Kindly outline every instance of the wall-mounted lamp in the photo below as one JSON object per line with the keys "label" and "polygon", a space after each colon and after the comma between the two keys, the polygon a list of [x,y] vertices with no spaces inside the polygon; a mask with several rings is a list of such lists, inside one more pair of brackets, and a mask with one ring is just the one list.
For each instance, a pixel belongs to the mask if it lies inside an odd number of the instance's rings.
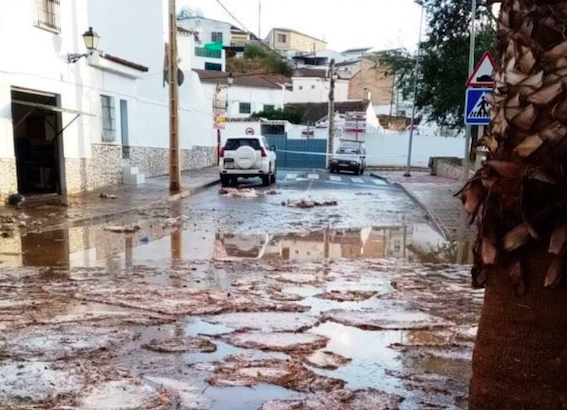
{"label": "wall-mounted lamp", "polygon": [[68,60],[69,64],[78,62],[81,58],[91,56],[98,48],[100,37],[97,33],[93,31],[92,27],[87,31],[82,35],[83,39],[88,52],[83,54],[68,54]]}

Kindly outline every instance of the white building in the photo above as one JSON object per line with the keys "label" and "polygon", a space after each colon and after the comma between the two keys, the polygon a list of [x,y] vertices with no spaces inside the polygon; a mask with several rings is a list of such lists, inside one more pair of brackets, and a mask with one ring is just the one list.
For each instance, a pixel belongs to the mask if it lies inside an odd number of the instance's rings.
{"label": "white building", "polygon": [[[285,95],[285,89],[284,84],[287,78],[278,76],[264,75],[234,74],[234,80],[232,85],[225,91],[227,104],[227,118],[248,118],[251,114],[259,112],[269,108],[283,108]],[[195,70],[200,77],[203,85],[203,90],[212,107],[214,101],[217,85],[227,86],[229,73],[224,73],[212,71],[199,70]]]}
{"label": "white building", "polygon": [[[162,175],[168,173],[168,90],[163,81],[165,26],[164,5],[161,0],[134,1],[130,0],[1,0],[0,5],[0,55],[9,56],[0,60],[0,197],[19,191],[25,194],[42,193],[73,193],[90,190],[122,182],[124,166],[138,166],[146,176]],[[185,73],[186,81],[180,89],[181,107],[180,111],[181,157],[182,169],[211,165],[215,160],[212,109],[202,90],[198,77],[190,71]],[[73,63],[68,62],[69,53],[87,53],[82,35],[91,26],[100,36],[98,51]]]}
{"label": "white building", "polygon": [[209,19],[199,16],[195,16],[184,19],[178,21],[178,27],[195,33],[196,42],[193,47],[192,52],[194,56],[193,65],[194,69],[221,71],[225,71],[226,67],[226,50],[210,50],[204,47],[208,44],[222,42],[224,47],[231,46],[232,32],[231,34],[232,26],[230,23]]}
{"label": "white building", "polygon": [[[295,70],[291,80],[292,82],[292,88],[287,90],[286,95],[286,103],[312,103],[327,102],[329,99],[330,85],[330,81],[327,77],[327,69],[311,69],[303,68]],[[335,82],[335,101],[340,102],[348,101],[349,87],[349,80],[337,79]]]}

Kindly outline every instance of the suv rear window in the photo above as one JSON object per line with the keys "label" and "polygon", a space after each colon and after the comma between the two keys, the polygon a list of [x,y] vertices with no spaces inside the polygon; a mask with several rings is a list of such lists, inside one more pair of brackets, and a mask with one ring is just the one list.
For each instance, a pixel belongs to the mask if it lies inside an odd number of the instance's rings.
{"label": "suv rear window", "polygon": [[235,139],[227,139],[225,146],[225,150],[230,151],[234,151],[243,146],[249,146],[256,150],[260,150],[261,148],[259,139],[241,138]]}

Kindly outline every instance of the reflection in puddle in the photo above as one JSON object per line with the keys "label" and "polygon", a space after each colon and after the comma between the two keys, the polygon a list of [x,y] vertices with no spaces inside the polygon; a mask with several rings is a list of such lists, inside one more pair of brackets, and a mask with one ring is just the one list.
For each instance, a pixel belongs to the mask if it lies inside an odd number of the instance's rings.
{"label": "reflection in puddle", "polygon": [[172,231],[153,225],[143,226],[142,230],[132,235],[112,234],[104,231],[99,227],[80,227],[18,237],[0,239],[0,263],[4,266],[62,266],[77,267],[103,266],[113,269],[143,264],[153,266],[195,260],[278,260],[305,261],[327,259],[374,259],[395,258],[424,263],[471,263],[471,242],[448,242],[427,224],[408,225],[320,231],[304,233],[274,234],[240,234],[216,233],[208,231]]}

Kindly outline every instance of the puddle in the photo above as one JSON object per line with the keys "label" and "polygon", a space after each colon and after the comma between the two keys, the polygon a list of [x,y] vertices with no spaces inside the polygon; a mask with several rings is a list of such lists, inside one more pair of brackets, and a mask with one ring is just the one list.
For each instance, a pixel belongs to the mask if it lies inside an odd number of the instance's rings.
{"label": "puddle", "polygon": [[369,227],[361,229],[327,230],[302,233],[276,234],[245,234],[215,233],[210,230],[171,230],[159,224],[141,223],[141,230],[130,234],[107,233],[102,226],[92,227],[79,227],[36,234],[30,233],[22,237],[16,236],[0,239],[0,267],[36,266],[83,267],[101,267],[117,269],[139,265],[155,266],[174,265],[181,262],[205,260],[233,261],[254,260],[309,261],[349,259],[401,259],[423,263],[458,262],[470,262],[470,246],[466,243],[448,242],[427,224],[420,224],[380,227]]}

